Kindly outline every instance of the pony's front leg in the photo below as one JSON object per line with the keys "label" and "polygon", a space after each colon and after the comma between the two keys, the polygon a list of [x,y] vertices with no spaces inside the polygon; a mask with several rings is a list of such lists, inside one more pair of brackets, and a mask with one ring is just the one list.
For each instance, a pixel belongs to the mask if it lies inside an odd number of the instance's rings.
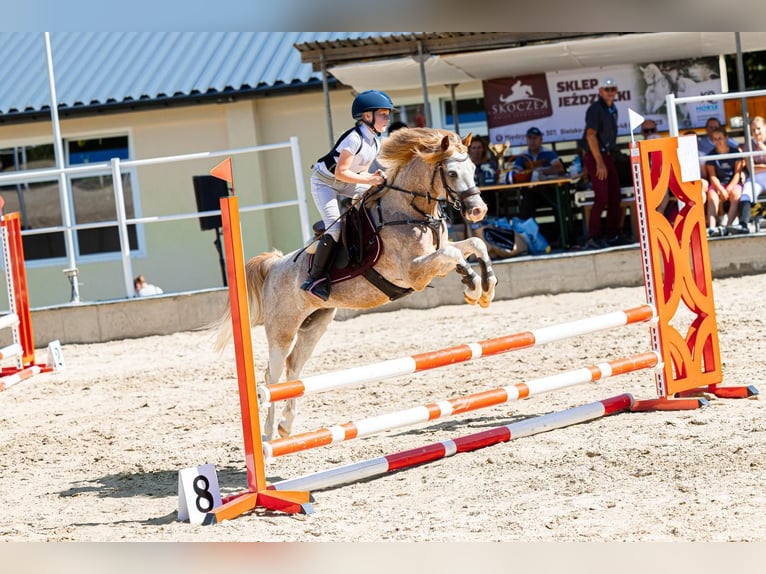
{"label": "pony's front leg", "polygon": [[464,285],[464,300],[472,306],[478,302],[482,294],[482,281],[462,255],[461,250],[448,242],[445,246],[428,255],[416,258],[412,263],[411,274],[411,283],[416,290],[422,290],[429,283],[431,278],[435,276],[446,276],[452,269],[459,274]]}
{"label": "pony's front leg", "polygon": [[482,288],[482,292],[478,302],[481,307],[485,308],[489,306],[495,295],[495,288],[497,281],[485,243],[480,239],[476,237],[471,237],[464,240],[452,243],[458,249],[466,260],[470,255],[476,255],[481,270]]}

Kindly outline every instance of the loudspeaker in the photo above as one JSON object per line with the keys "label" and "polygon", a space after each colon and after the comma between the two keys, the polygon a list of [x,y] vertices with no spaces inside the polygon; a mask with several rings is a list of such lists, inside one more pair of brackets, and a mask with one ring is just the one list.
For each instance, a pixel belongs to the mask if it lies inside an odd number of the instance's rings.
{"label": "loudspeaker", "polygon": [[[228,186],[226,181],[210,175],[198,175],[193,177],[193,181],[196,203],[198,212],[220,210],[220,198],[228,196]],[[199,218],[200,226],[201,230],[217,229],[222,227],[221,215],[212,215]]]}

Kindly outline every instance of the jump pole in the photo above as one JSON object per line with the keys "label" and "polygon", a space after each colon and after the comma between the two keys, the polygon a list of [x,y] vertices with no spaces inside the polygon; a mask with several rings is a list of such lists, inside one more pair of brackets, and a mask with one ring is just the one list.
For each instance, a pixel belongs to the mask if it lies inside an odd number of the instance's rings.
{"label": "jump pole", "polygon": [[376,434],[385,431],[489,407],[572,386],[605,379],[622,374],[657,366],[659,361],[656,352],[647,352],[629,357],[601,363],[495,389],[466,395],[356,421],[264,442],[264,460],[275,457]]}
{"label": "jump pole", "polygon": [[647,304],[638,307],[518,333],[438,350],[308,377],[301,379],[258,386],[258,396],[260,405],[327,391],[333,389],[406,375],[507,352],[549,343],[626,325],[649,321],[654,317],[653,308]]}
{"label": "jump pole", "polygon": [[452,456],[458,453],[473,451],[500,443],[596,419],[605,416],[629,410],[634,402],[631,394],[622,394],[611,398],[497,427],[449,440],[434,443],[421,447],[329,469],[274,483],[269,487],[278,490],[304,489],[313,491],[332,488],[349,483],[380,476]]}
{"label": "jump pole", "polygon": [[[244,441],[248,491],[227,497],[222,505],[211,510],[204,519],[204,524],[211,524],[234,518],[257,507],[285,512],[289,514],[313,512],[310,493],[303,491],[292,491],[285,489],[279,493],[267,488],[262,452],[261,429],[255,385],[255,379],[245,273],[242,239],[237,196],[229,196],[220,199],[224,246],[227,264],[227,273],[238,385]],[[212,170],[217,169],[228,161],[228,181],[232,183],[230,158]]]}

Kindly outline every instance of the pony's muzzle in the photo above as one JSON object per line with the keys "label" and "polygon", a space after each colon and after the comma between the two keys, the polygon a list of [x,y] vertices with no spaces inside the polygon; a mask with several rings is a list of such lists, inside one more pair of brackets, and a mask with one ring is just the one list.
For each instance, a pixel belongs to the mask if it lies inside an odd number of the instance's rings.
{"label": "pony's muzzle", "polygon": [[479,195],[475,195],[463,200],[464,209],[463,214],[465,218],[472,222],[477,222],[483,220],[488,212],[488,208],[486,204]]}

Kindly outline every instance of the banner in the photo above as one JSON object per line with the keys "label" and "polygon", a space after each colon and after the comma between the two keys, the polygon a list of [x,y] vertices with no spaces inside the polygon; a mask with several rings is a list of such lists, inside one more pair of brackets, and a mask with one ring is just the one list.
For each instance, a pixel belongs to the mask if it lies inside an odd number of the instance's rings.
{"label": "banner", "polygon": [[[668,131],[668,125],[665,95],[672,93],[679,97],[721,93],[721,84],[717,57],[643,64],[622,65],[610,67],[535,74],[483,81],[484,94],[490,143],[509,142],[511,146],[526,146],[526,130],[534,125],[542,131],[544,141],[550,142],[578,140],[583,136],[585,112],[590,104],[597,101],[600,81],[604,77],[612,77],[618,85],[618,93],[615,101],[618,109],[618,135],[629,135],[628,108],[656,122],[659,131]],[[676,105],[679,130],[704,127],[708,117],[717,117],[721,123],[725,122],[723,101],[704,101]]]}

